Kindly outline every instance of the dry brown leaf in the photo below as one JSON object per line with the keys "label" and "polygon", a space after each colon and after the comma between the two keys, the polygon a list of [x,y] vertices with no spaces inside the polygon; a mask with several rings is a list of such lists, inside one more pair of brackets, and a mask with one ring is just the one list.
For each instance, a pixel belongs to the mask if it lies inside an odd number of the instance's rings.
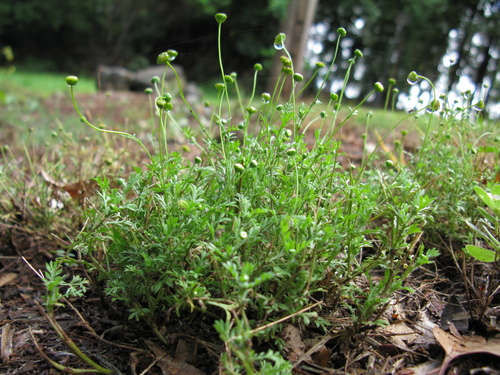
{"label": "dry brown leaf", "polygon": [[2,287],[10,283],[16,279],[18,275],[17,273],[2,273],[4,274],[0,275],[0,287]]}
{"label": "dry brown leaf", "polygon": [[146,339],[145,342],[150,349],[155,354],[156,360],[156,364],[161,370],[163,375],[204,375],[205,373],[190,365],[184,362],[179,362],[175,360],[170,356],[160,347],[151,341]]}
{"label": "dry brown leaf", "polygon": [[5,363],[9,361],[11,353],[12,353],[12,341],[14,333],[14,328],[13,330],[8,322],[3,328],[2,330],[1,347],[1,351],[0,349],[2,361]]}
{"label": "dry brown leaf", "polygon": [[[306,345],[304,343],[301,338],[300,330],[291,324],[287,324],[283,330],[281,331],[279,335],[285,342],[283,349],[286,355],[286,357],[291,363],[295,363],[305,352]],[[311,359],[306,358],[307,361]]]}
{"label": "dry brown leaf", "polygon": [[436,326],[433,330],[434,335],[445,351],[446,355],[440,370],[439,375],[444,374],[450,362],[463,355],[481,353],[486,353],[500,357],[500,342],[497,340],[492,340],[488,342],[484,338],[476,336],[472,337],[467,337],[463,336],[460,338],[454,336],[444,331]]}

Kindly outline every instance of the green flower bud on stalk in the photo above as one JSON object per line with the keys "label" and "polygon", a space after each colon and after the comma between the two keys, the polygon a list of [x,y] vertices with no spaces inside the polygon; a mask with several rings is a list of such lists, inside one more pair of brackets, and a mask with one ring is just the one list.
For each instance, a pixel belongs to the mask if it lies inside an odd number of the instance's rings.
{"label": "green flower bud on stalk", "polygon": [[226,20],[227,19],[227,15],[223,13],[217,13],[215,16],[216,21],[220,24],[224,23]]}
{"label": "green flower bud on stalk", "polygon": [[346,28],[341,27],[337,29],[337,34],[341,37],[345,37],[347,33],[345,29]]}
{"label": "green flower bud on stalk", "polygon": [[245,128],[245,124],[243,123],[239,123],[237,126],[239,130],[244,130]]}
{"label": "green flower bud on stalk", "polygon": [[237,76],[237,73],[236,72],[232,72],[230,75],[233,80],[236,80]]}
{"label": "green flower bud on stalk", "polygon": [[249,164],[250,167],[253,168],[257,167],[258,166],[258,162],[256,160],[252,159]]}
{"label": "green flower bud on stalk", "polygon": [[173,104],[170,102],[166,102],[163,108],[166,111],[171,111],[173,108]]}
{"label": "green flower bud on stalk", "polygon": [[270,99],[271,101],[271,97],[270,93],[266,92],[262,93],[262,101],[265,103],[269,103]]}
{"label": "green flower bud on stalk", "polygon": [[296,82],[302,82],[303,80],[303,75],[299,73],[295,73],[294,75],[293,73],[293,80]]}
{"label": "green flower bud on stalk", "polygon": [[285,137],[289,139],[292,137],[293,133],[290,129],[286,129],[284,133]]}
{"label": "green flower bud on stalk", "polygon": [[259,71],[261,71],[263,68],[261,64],[260,63],[256,63],[255,65],[254,63],[254,70]]}
{"label": "green flower bud on stalk", "polygon": [[330,93],[330,99],[333,101],[338,101],[339,97],[338,94],[334,93]]}
{"label": "green flower bud on stalk", "polygon": [[324,63],[320,61],[318,63],[317,61],[315,65],[316,67],[317,68],[324,68],[326,66],[325,63]]}
{"label": "green flower bud on stalk", "polygon": [[283,111],[284,108],[283,105],[280,104],[276,106],[276,110],[280,112]]}
{"label": "green flower bud on stalk", "polygon": [[247,107],[246,110],[249,115],[251,115],[257,112],[257,109],[255,107],[251,106],[249,107]]}
{"label": "green flower bud on stalk", "polygon": [[201,164],[202,162],[202,158],[198,156],[196,156],[194,160],[195,164]]}
{"label": "green flower bud on stalk", "polygon": [[292,156],[296,155],[296,149],[292,148],[291,148],[287,150],[286,153],[288,156]]}
{"label": "green flower bud on stalk", "polygon": [[145,93],[149,95],[153,93],[153,92],[152,88],[146,88],[145,91]]}
{"label": "green flower bud on stalk", "polygon": [[472,107],[476,110],[480,111],[484,110],[485,106],[485,105],[483,100],[480,100]]}
{"label": "green flower bud on stalk", "polygon": [[396,79],[392,78],[389,78],[388,83],[389,85],[394,86],[396,83]]}
{"label": "green flower bud on stalk", "polygon": [[280,56],[280,60],[283,66],[286,67],[291,67],[292,63],[292,60],[286,56]]}
{"label": "green flower bud on stalk", "polygon": [[374,90],[377,92],[382,92],[384,91],[384,87],[380,82],[376,82],[374,85]]}
{"label": "green flower bud on stalk", "polygon": [[326,118],[327,117],[327,113],[325,111],[321,111],[320,114],[321,118]]}
{"label": "green flower bud on stalk", "polygon": [[78,83],[78,77],[76,76],[70,75],[65,78],[65,80],[68,85],[73,87],[74,86]]}
{"label": "green flower bud on stalk", "polygon": [[363,56],[363,54],[361,50],[357,49],[354,52],[354,56],[358,58],[364,57]]}
{"label": "green flower bud on stalk", "polygon": [[286,35],[284,33],[280,33],[275,37],[274,44],[275,49],[280,50],[284,48],[284,43],[286,39]]}
{"label": "green flower bud on stalk", "polygon": [[226,87],[224,83],[217,83],[216,82],[215,87],[218,91],[223,91]]}
{"label": "green flower bud on stalk", "polygon": [[410,72],[407,78],[407,82],[411,85],[413,85],[417,83],[419,78],[418,74],[414,71]]}
{"label": "green flower bud on stalk", "polygon": [[170,59],[168,53],[169,52],[163,52],[159,54],[157,58],[157,64],[165,64],[170,61]]}
{"label": "green flower bud on stalk", "polygon": [[169,57],[169,61],[173,61],[178,55],[178,52],[175,50],[171,49],[167,51],[167,53]]}
{"label": "green flower bud on stalk", "polygon": [[169,93],[165,93],[167,94],[164,94],[162,98],[166,101],[169,102],[172,100],[172,95]]}
{"label": "green flower bud on stalk", "polygon": [[282,70],[282,72],[286,74],[287,75],[292,75],[293,73],[293,72],[292,68],[287,67],[283,67]]}
{"label": "green flower bud on stalk", "polygon": [[157,98],[156,101],[156,106],[161,109],[164,109],[167,103],[167,101],[166,101],[162,98]]}
{"label": "green flower bud on stalk", "polygon": [[438,99],[434,99],[429,105],[427,108],[427,111],[430,112],[434,112],[439,111],[441,107],[441,103]]}
{"label": "green flower bud on stalk", "polygon": [[244,166],[240,163],[235,163],[234,165],[235,171],[241,173],[245,170]]}
{"label": "green flower bud on stalk", "polygon": [[385,166],[388,168],[394,168],[394,162],[391,160],[386,160],[385,162]]}
{"label": "green flower bud on stalk", "polygon": [[224,80],[226,84],[230,84],[234,83],[234,79],[229,75],[225,75],[224,78]]}

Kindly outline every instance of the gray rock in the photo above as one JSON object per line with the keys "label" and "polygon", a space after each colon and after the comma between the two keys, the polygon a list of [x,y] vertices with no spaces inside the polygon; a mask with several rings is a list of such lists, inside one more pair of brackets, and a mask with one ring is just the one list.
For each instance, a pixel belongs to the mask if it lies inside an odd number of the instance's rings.
{"label": "gray rock", "polygon": [[[149,87],[153,87],[151,80],[155,75],[161,79],[165,73],[165,91],[178,92],[178,86],[176,78],[173,72],[169,67],[165,71],[165,66],[151,66],[134,72],[122,67],[114,66],[99,65],[97,71],[97,83],[100,90],[105,91],[143,91]],[[187,82],[184,71],[179,65],[173,65],[180,79],[181,85],[185,88]]]}
{"label": "gray rock", "polygon": [[118,66],[113,66],[99,65],[97,69],[97,84],[100,90],[105,91],[128,91],[130,87],[130,82],[132,78],[133,73],[126,69],[122,67]]}

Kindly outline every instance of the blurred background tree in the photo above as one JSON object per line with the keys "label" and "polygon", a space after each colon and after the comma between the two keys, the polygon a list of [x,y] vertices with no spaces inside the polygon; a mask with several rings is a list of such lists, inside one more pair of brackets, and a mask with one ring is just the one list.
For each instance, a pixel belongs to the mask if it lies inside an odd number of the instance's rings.
{"label": "blurred background tree", "polygon": [[[92,74],[98,64],[119,65],[134,69],[155,63],[156,57],[160,52],[172,48],[178,50],[179,56],[176,62],[183,66],[189,79],[201,83],[217,79],[219,73],[215,48],[217,28],[213,17],[216,12],[223,12],[229,15],[223,29],[223,53],[227,71],[237,71],[241,78],[251,74],[254,62],[262,63],[268,75],[272,76],[272,58],[276,53],[272,46],[274,37],[286,27],[291,0],[187,0],[182,2],[170,0],[92,0],[78,1],[56,0],[3,0],[0,4],[0,46],[12,46],[18,68]],[[463,80],[470,83],[473,91],[490,102],[498,101],[499,96],[497,71],[500,54],[499,0],[319,0],[306,50],[304,73],[319,60],[328,63],[331,58],[337,29],[341,26],[347,29],[348,35],[342,42],[343,62],[359,47],[366,56],[355,65],[353,81],[347,93],[348,99],[360,98],[369,91],[375,81],[387,82],[388,78],[395,78],[401,91],[410,89],[405,83],[407,74],[413,70],[441,83],[444,88],[454,88]],[[340,63],[329,83],[334,92],[338,83],[335,77],[343,77],[344,63]],[[292,0],[302,4],[308,0]]]}

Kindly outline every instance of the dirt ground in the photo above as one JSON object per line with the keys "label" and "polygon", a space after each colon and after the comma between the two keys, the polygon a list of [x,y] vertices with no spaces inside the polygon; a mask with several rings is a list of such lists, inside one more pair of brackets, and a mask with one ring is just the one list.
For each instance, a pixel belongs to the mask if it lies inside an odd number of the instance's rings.
{"label": "dirt ground", "polygon": [[[328,296],[314,309],[335,328],[325,333],[311,326],[284,324],[280,335],[285,344],[283,355],[296,365],[293,373],[310,375],[319,374],[500,374],[500,327],[496,320],[500,313],[500,294],[493,287],[500,284],[495,270],[481,264],[463,264],[453,256],[453,245],[449,244],[449,251],[443,253],[431,266],[416,271],[407,284],[414,289],[414,293],[399,293],[391,303],[384,318],[391,324],[381,328],[369,327],[359,332],[349,332],[348,327],[342,328],[348,316],[346,311],[328,309]],[[178,319],[164,319],[168,323],[160,328],[168,341],[168,345],[161,344],[146,326],[127,320],[123,307],[104,298],[91,287],[85,298],[64,301],[65,306],[58,309],[54,317],[72,341],[93,360],[117,374],[220,374],[219,359],[224,348],[211,326],[194,313]],[[54,258],[54,252],[62,245],[49,236],[41,236],[24,227],[22,221],[17,224],[0,224],[0,323],[2,332],[0,374],[38,374],[43,375],[64,373],[50,365],[49,360],[71,368],[88,369],[88,365],[79,360],[61,340],[49,323],[41,305],[44,288],[40,279],[27,263],[36,270],[44,269],[46,262]],[[358,132],[343,133],[344,164],[359,161],[363,146]],[[124,94],[121,103],[124,117],[131,101],[138,101],[136,94]],[[103,100],[96,100],[94,106],[87,104],[88,113],[98,113]],[[255,350],[268,350],[269,344],[257,341],[253,343]],[[71,113],[71,108],[63,106],[61,113]]]}

